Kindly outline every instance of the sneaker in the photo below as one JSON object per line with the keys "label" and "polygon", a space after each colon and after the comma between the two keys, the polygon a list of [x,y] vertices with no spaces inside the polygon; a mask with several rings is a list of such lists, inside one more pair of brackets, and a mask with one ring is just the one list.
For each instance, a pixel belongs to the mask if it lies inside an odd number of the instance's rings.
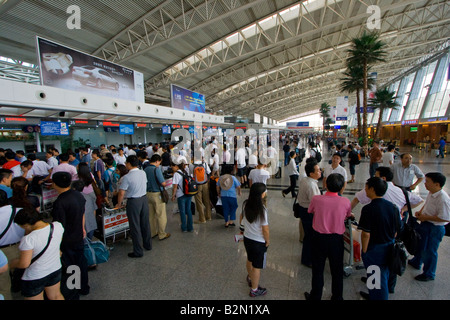
{"label": "sneaker", "polygon": [[252,290],[254,289],[251,289],[249,295],[250,297],[254,297],[263,296],[267,294],[267,289],[265,288],[257,287],[259,288],[255,291]]}

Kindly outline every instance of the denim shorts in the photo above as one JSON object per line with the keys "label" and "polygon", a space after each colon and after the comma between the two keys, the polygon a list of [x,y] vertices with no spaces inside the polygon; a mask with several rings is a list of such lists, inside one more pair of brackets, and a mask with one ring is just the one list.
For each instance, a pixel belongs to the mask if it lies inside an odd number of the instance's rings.
{"label": "denim shorts", "polygon": [[43,292],[46,287],[50,287],[55,285],[61,281],[62,270],[60,269],[43,278],[35,280],[21,280],[21,292],[24,297],[33,297],[38,295]]}

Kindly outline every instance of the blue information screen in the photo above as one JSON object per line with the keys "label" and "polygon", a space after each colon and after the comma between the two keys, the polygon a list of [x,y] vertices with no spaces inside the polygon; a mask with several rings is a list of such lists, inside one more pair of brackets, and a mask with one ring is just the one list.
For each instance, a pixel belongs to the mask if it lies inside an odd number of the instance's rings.
{"label": "blue information screen", "polygon": [[171,106],[174,108],[196,112],[205,113],[206,104],[204,95],[173,85],[171,85]]}
{"label": "blue information screen", "polygon": [[123,135],[133,135],[134,133],[134,125],[120,124],[120,134]]}
{"label": "blue information screen", "polygon": [[46,136],[68,136],[69,134],[69,128],[68,123],[62,122],[57,122],[41,121],[40,125],[41,135]]}

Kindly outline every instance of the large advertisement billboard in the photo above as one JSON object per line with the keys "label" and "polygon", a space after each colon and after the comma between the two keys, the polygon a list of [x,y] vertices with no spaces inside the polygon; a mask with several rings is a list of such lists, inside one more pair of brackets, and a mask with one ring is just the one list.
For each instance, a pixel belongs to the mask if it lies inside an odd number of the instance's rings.
{"label": "large advertisement billboard", "polygon": [[205,97],[204,95],[189,90],[172,84],[171,87],[171,104],[172,108],[174,108],[196,112],[205,113],[206,106]]}
{"label": "large advertisement billboard", "polygon": [[42,85],[77,91],[144,103],[145,101],[143,74],[130,69],[98,58],[67,47],[43,38],[36,37],[38,58],[40,69],[41,83]]}

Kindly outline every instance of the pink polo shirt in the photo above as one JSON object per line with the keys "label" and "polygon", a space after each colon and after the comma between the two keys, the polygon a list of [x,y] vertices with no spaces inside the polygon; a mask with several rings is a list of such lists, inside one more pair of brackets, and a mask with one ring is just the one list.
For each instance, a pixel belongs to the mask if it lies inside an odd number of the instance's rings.
{"label": "pink polo shirt", "polygon": [[338,195],[337,193],[328,192],[324,195],[317,195],[313,197],[307,211],[314,214],[313,219],[313,229],[318,232],[324,234],[343,234],[345,231],[345,219],[351,216],[351,203],[349,199]]}

